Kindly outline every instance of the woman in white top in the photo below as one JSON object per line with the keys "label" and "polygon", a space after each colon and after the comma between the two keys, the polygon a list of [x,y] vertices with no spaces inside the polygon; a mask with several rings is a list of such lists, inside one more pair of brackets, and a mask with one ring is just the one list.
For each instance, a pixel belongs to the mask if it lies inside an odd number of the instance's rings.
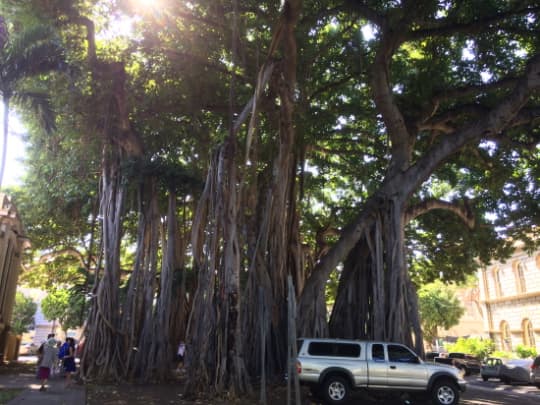
{"label": "woman in white top", "polygon": [[49,338],[43,347],[43,352],[41,360],[39,366],[38,377],[41,381],[40,391],[46,391],[46,384],[49,378],[52,369],[57,359],[58,350],[56,346],[57,341],[53,338]]}

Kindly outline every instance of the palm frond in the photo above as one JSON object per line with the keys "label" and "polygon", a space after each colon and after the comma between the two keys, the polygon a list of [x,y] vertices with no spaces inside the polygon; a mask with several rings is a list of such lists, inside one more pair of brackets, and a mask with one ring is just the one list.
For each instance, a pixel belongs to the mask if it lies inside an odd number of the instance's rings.
{"label": "palm frond", "polygon": [[31,26],[26,29],[10,35],[9,40],[7,54],[14,55],[23,53],[25,49],[27,49],[38,43],[52,39],[54,36],[54,32],[51,27],[43,25],[38,25],[34,26]]}
{"label": "palm frond", "polygon": [[52,106],[51,100],[48,94],[41,92],[24,91],[22,92],[18,92],[14,94],[12,99],[13,103],[21,107],[29,110],[35,113],[40,127],[48,133],[52,133],[56,128],[55,120],[56,116],[55,112]]}
{"label": "palm frond", "polygon": [[8,42],[7,47],[3,51],[0,63],[2,87],[9,86],[26,77],[48,72],[54,70],[60,70],[64,64],[63,50],[58,41],[52,39],[51,35],[52,31],[46,27],[36,27],[23,32]]}

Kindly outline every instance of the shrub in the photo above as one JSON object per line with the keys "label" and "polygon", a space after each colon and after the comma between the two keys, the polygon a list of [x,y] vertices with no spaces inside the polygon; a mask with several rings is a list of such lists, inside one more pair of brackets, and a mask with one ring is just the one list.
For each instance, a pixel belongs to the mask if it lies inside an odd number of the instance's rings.
{"label": "shrub", "polygon": [[490,339],[476,338],[458,338],[457,342],[454,344],[447,345],[446,348],[449,352],[460,352],[464,353],[471,354],[481,359],[488,357],[494,350],[495,346],[494,342]]}
{"label": "shrub", "polygon": [[516,348],[516,352],[518,357],[521,358],[533,358],[537,356],[537,351],[535,347],[530,347],[519,344]]}
{"label": "shrub", "polygon": [[499,350],[494,352],[489,356],[505,359],[514,359],[516,358],[516,354],[512,352],[508,352]]}

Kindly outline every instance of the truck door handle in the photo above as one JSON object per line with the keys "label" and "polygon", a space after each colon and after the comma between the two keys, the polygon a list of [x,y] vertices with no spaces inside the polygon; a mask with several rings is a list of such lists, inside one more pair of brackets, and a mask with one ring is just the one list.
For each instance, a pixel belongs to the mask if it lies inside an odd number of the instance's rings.
{"label": "truck door handle", "polygon": [[392,369],[396,369],[396,366],[393,365],[389,367]]}

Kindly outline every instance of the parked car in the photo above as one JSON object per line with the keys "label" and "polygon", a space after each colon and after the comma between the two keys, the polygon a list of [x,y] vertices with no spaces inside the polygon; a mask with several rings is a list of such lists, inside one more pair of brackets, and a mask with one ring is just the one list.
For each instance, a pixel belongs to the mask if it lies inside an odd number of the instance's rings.
{"label": "parked car", "polygon": [[325,403],[333,405],[344,404],[348,401],[352,390],[364,390],[373,393],[408,393],[413,396],[429,397],[434,405],[458,405],[460,395],[466,388],[466,384],[457,368],[422,361],[414,352],[404,345],[397,343],[350,340],[340,339],[313,339],[305,338],[298,341],[297,372],[301,383],[310,386],[312,392],[323,397]]}
{"label": "parked car", "polygon": [[535,385],[539,388],[540,388],[540,356],[536,356],[536,357],[531,365],[531,383]]}
{"label": "parked car", "polygon": [[19,351],[19,355],[36,355],[37,353],[38,346],[32,342],[25,342],[20,344]]}
{"label": "parked car", "polygon": [[540,356],[537,356],[534,360],[531,366],[531,371],[530,375],[532,384],[536,385],[536,387],[540,388]]}
{"label": "parked car", "polygon": [[479,359],[472,355],[463,353],[455,352],[450,352],[447,356],[443,357],[435,357],[434,360],[436,362],[445,364],[452,365],[463,371],[466,376],[472,374],[479,374],[481,367],[481,363]]}
{"label": "parked car", "polygon": [[482,364],[480,372],[481,378],[485,381],[491,378],[495,378],[500,379],[500,373],[504,362],[503,359],[491,357],[486,359],[486,361]]}
{"label": "parked car", "polygon": [[531,384],[531,371],[533,363],[533,360],[529,359],[513,359],[507,361],[501,366],[500,371],[500,380],[506,384],[518,383],[525,384]]}

